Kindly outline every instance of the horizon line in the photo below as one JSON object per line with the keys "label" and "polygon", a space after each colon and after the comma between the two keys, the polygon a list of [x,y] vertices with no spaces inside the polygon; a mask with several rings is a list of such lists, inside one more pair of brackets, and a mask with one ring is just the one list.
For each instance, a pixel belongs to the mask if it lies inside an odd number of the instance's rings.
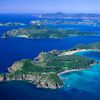
{"label": "horizon line", "polygon": [[26,12],[28,13],[21,12],[17,13],[19,12],[0,12],[0,14],[54,14],[58,13],[67,14],[100,14],[100,13],[95,12],[97,13],[87,12],[89,13],[81,12],[70,12],[72,13],[66,12]]}

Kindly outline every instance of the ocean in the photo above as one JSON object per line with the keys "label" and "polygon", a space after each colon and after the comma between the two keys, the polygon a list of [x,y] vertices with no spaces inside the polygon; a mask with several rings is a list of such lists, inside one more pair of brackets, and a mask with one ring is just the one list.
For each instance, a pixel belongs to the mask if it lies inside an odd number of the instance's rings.
{"label": "ocean", "polygon": [[[0,85],[0,100],[57,100],[100,100],[99,91],[100,93],[100,77],[99,79],[100,73],[100,65],[94,65],[90,70],[86,70],[77,72],[70,73],[61,75],[61,77],[64,81],[65,84],[63,88],[55,90],[40,89],[29,83],[25,82],[16,81],[10,82],[1,82]],[[6,39],[0,38],[0,73],[4,73],[7,72],[7,68],[11,66],[14,62],[22,59],[26,59],[30,58],[33,59],[33,58],[38,56],[39,53],[43,51],[46,52],[54,49],[61,50],[66,50],[71,48],[77,44],[81,43],[85,44],[97,42],[100,42],[100,36],[87,36],[85,37],[71,37],[60,39],[35,39],[15,38],[8,38]],[[30,21],[32,20],[36,20],[38,18],[34,18],[33,15],[28,15],[24,14],[26,15],[0,15],[0,22],[23,22],[27,24],[25,27],[29,26]],[[58,25],[56,26],[51,26],[55,28],[57,28],[57,27],[69,29],[79,29],[83,31],[95,31],[99,32],[100,30],[100,28],[98,27],[82,26],[70,26]],[[96,61],[100,61],[100,52],[83,52],[78,54],[80,55],[92,58],[98,60]],[[12,29],[21,28],[19,27],[0,27],[0,36],[2,36],[4,32],[5,32]]]}

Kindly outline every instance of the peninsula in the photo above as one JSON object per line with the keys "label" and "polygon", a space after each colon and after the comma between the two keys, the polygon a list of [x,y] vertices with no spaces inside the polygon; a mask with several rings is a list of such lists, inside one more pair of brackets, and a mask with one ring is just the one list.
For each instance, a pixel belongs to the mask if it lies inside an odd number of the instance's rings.
{"label": "peninsula", "polygon": [[[5,81],[20,80],[27,81],[31,83],[36,85],[36,86],[40,88],[44,88],[55,89],[63,87],[64,83],[61,79],[59,75],[64,73],[82,70],[91,68],[91,65],[98,63],[98,62],[92,59],[78,55],[74,54],[73,52],[71,55],[69,51],[75,51],[79,49],[80,49],[80,53],[82,48],[83,50],[83,46],[86,51],[86,49],[100,50],[99,46],[97,45],[100,45],[100,43],[95,43],[93,44],[88,44],[87,46],[83,45],[80,46],[78,45],[71,49],[67,51],[62,51],[54,50],[47,52],[41,52],[38,57],[37,57],[33,59],[24,59],[20,61],[15,62],[12,66],[8,68],[8,73],[4,74],[0,74],[0,81]],[[67,55],[61,55],[65,52],[67,52]],[[89,47],[87,48],[84,47]]]}

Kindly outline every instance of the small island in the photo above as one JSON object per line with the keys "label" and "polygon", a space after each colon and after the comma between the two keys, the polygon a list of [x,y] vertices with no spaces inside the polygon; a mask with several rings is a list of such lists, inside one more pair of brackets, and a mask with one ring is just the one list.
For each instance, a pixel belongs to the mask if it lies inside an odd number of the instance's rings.
{"label": "small island", "polygon": [[79,44],[74,47],[71,49],[69,50],[74,50],[81,49],[82,51],[82,49],[95,51],[100,51],[100,42],[98,42],[94,43],[85,45],[87,44]]}
{"label": "small island", "polygon": [[25,23],[17,22],[8,22],[6,23],[0,22],[0,26],[22,26],[27,25]]}
{"label": "small island", "polygon": [[[100,43],[95,43],[93,44],[88,44],[87,46],[83,44],[81,44],[81,46],[78,45],[71,49],[67,51],[65,50],[60,51],[56,50],[54,50],[47,52],[41,52],[38,57],[37,57],[33,59],[24,59],[20,61],[15,62],[12,66],[8,68],[8,73],[4,74],[0,74],[0,81],[11,81],[16,80],[27,81],[31,83],[36,85],[36,86],[40,88],[44,88],[55,89],[63,87],[64,83],[60,77],[61,74],[70,72],[82,70],[92,68],[90,67],[94,64],[100,63],[92,59],[78,55],[74,54],[77,52],[81,52],[84,48],[84,50],[92,49],[90,50],[100,50],[100,48],[98,46]],[[69,53],[72,52],[74,53]]]}
{"label": "small island", "polygon": [[[89,19],[77,20],[78,21],[74,20],[70,20],[72,21],[66,20],[57,19],[53,20],[49,20],[45,19],[46,20],[33,20],[29,23],[32,25],[60,25],[58,24],[63,25],[77,25],[75,26],[79,25],[84,26],[85,25],[86,26],[99,27],[100,27],[99,23],[98,25],[98,20],[96,19],[91,19],[93,20]],[[73,18],[72,17],[72,19],[73,19]]]}
{"label": "small island", "polygon": [[3,38],[16,37],[32,38],[36,38],[34,39],[41,38],[54,38],[54,39],[58,38],[62,38],[74,36],[94,36],[99,34],[95,32],[83,32],[79,30],[72,30],[68,29],[70,30],[66,29],[54,28],[49,28],[44,25],[34,25],[26,28],[15,29],[8,31],[5,33],[4,32]]}

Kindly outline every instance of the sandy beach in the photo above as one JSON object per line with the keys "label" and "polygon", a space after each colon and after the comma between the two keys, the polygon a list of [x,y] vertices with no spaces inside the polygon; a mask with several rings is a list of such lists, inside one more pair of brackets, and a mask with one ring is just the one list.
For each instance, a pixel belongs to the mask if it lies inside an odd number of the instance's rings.
{"label": "sandy beach", "polygon": [[[67,51],[63,53],[60,55],[59,56],[67,55],[71,55],[79,52],[90,51],[95,51],[100,52],[100,50],[90,49],[81,49],[77,50]],[[87,70],[85,69],[74,69],[72,70],[66,70],[58,74],[58,76],[62,74],[73,72],[84,70]],[[94,65],[94,64],[93,63],[93,65]],[[92,65],[91,64],[91,66],[92,66]]]}
{"label": "sandy beach", "polygon": [[61,54],[62,55],[70,55],[80,52],[89,51],[86,49],[78,49],[80,50],[75,50],[67,51]]}
{"label": "sandy beach", "polygon": [[90,49],[80,49],[76,50],[66,51],[59,55],[60,56],[66,55],[70,55],[81,52],[90,51],[95,51],[100,52],[100,50]]}
{"label": "sandy beach", "polygon": [[66,70],[58,74],[58,76],[66,73],[74,72],[78,71],[87,70],[85,69],[73,69],[71,70]]}

